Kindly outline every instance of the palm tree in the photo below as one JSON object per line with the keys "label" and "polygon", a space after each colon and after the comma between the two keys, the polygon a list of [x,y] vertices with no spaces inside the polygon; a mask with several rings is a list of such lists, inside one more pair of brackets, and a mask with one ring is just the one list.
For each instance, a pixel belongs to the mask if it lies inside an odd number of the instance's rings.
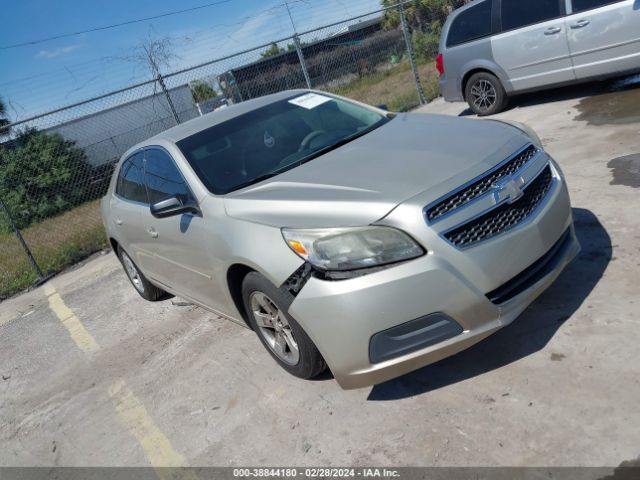
{"label": "palm tree", "polygon": [[9,132],[8,124],[9,126],[10,122],[6,116],[6,110],[4,102],[0,98],[0,136],[7,135]]}

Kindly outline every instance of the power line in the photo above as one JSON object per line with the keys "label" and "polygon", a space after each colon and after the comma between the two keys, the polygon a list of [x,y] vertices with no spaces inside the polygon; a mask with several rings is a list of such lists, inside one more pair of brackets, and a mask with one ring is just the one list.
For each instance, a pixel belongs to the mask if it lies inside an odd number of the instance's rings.
{"label": "power line", "polygon": [[62,34],[35,40],[23,42],[11,45],[0,46],[0,50],[4,50],[39,44],[53,40],[89,33],[106,30],[147,21],[166,17],[181,14],[198,10],[232,2],[234,0],[218,0],[218,1],[194,7],[143,18],[136,19],[106,26],[96,27],[90,29]]}

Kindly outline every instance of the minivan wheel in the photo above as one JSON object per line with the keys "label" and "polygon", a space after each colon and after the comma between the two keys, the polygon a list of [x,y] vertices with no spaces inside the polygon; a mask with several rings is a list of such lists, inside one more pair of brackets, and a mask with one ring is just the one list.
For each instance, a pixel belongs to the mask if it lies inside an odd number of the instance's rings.
{"label": "minivan wheel", "polygon": [[126,252],[121,246],[118,246],[117,255],[125,271],[130,282],[141,297],[149,301],[156,301],[163,300],[169,297],[168,293],[152,284],[148,280],[142,273],[137,266]]}
{"label": "minivan wheel", "polygon": [[508,98],[503,86],[497,77],[487,72],[480,72],[471,76],[466,85],[465,92],[465,98],[471,109],[479,116],[483,116],[492,115],[500,112],[506,108],[508,102]]}
{"label": "minivan wheel", "polygon": [[242,295],[244,307],[251,327],[267,350],[280,366],[294,376],[305,379],[314,378],[326,370],[326,363],[315,345],[302,328],[288,313],[288,309],[294,298],[289,292],[280,290],[258,272],[251,272],[244,278],[242,286]]}

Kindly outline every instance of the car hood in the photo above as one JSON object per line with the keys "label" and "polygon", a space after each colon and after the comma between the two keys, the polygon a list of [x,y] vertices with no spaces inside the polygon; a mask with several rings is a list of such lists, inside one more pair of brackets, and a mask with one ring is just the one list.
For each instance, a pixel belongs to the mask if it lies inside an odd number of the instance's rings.
{"label": "car hood", "polygon": [[431,189],[435,199],[497,164],[531,140],[515,128],[499,122],[416,113],[401,114],[381,127],[341,147],[268,180],[227,195],[224,200],[227,214],[235,218],[281,227],[331,227],[365,225],[379,220],[403,201]]}

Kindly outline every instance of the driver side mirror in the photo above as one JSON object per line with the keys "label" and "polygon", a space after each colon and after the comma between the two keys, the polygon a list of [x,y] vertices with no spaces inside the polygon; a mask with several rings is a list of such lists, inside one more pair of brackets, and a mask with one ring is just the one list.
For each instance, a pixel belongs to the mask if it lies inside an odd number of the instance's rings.
{"label": "driver side mirror", "polygon": [[201,212],[198,206],[193,202],[184,203],[177,197],[172,197],[155,203],[150,206],[151,214],[156,218],[165,218],[189,213],[194,214],[200,214]]}

